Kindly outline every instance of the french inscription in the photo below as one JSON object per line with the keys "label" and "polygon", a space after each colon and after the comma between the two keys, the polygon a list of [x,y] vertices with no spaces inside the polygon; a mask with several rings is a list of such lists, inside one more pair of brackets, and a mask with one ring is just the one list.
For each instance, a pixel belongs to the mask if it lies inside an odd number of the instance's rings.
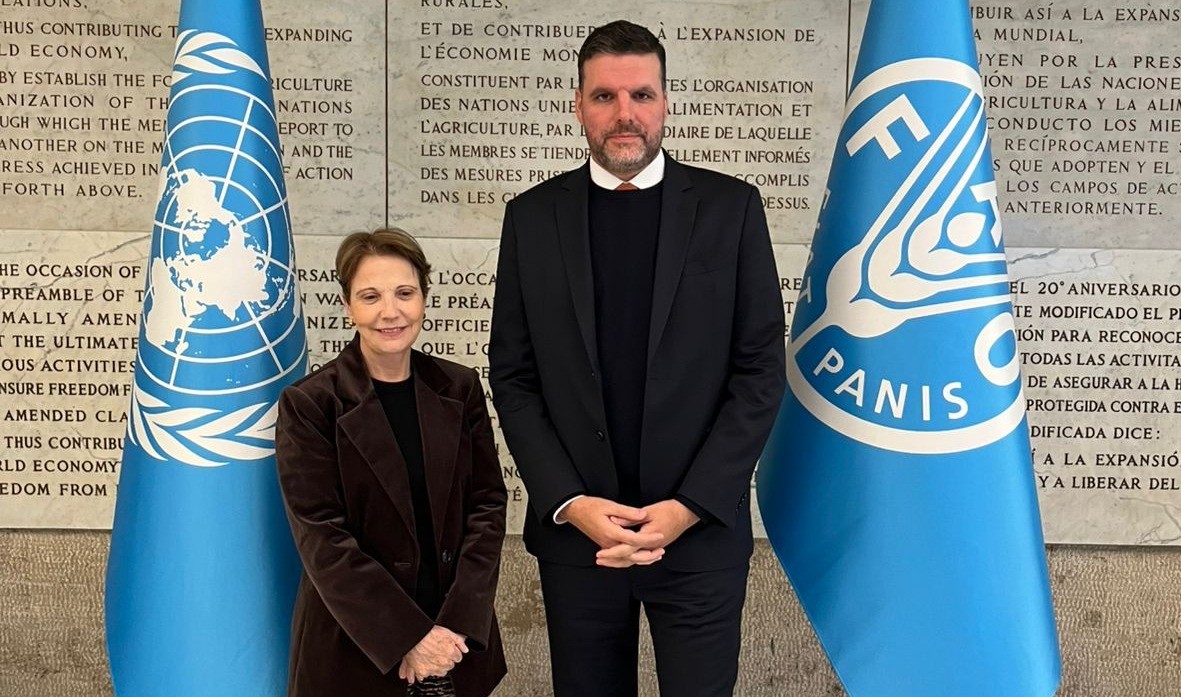
{"label": "french inscription", "polygon": [[[513,8],[507,12],[457,8],[391,32],[416,47],[415,59],[393,80],[393,91],[414,97],[391,106],[392,157],[400,166],[391,169],[391,205],[413,226],[416,220],[485,219],[498,214],[505,202],[524,189],[581,164],[587,156],[583,132],[575,117],[573,93],[577,86],[577,49],[594,26],[579,14],[542,6]],[[813,167],[828,156],[829,145],[821,135],[821,109],[839,109],[839,86],[810,72],[798,58],[835,45],[842,28],[836,21],[803,27],[793,13],[724,25],[648,22],[669,48],[670,66],[666,87],[671,101],[663,141],[671,156],[683,162],[726,171],[759,187],[777,235],[806,235],[821,192]],[[785,66],[778,75],[753,75],[727,55]],[[495,237],[495,225],[461,233],[465,236]]]}

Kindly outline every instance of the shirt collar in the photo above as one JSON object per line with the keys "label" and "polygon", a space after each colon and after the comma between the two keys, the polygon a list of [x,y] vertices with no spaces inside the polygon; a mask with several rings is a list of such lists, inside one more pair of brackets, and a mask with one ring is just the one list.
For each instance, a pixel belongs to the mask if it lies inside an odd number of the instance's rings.
{"label": "shirt collar", "polygon": [[[639,189],[646,189],[660,184],[663,178],[665,161],[663,150],[660,150],[651,163],[628,181]],[[624,181],[609,172],[596,162],[593,158],[589,158],[590,172],[591,178],[594,184],[605,189],[614,190]]]}

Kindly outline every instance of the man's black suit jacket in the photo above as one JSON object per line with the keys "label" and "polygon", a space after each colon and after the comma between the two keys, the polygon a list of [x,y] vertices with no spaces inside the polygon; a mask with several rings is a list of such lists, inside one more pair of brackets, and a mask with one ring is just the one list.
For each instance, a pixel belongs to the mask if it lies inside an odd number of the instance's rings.
{"label": "man's black suit jacket", "polygon": [[[744,563],[753,551],[749,501],[750,478],[777,412],[784,389],[784,315],[766,219],[757,189],[735,178],[666,159],[648,345],[649,349],[640,454],[640,485],[644,504],[683,495],[710,514],[667,549],[662,564],[681,572],[720,569]],[[524,192],[507,205],[503,226],[490,343],[490,380],[500,423],[530,498],[524,533],[527,549],[546,562],[593,566],[597,546],[571,525],[554,524],[552,514],[561,503],[578,493],[618,500],[619,489],[606,427],[599,370],[588,224],[589,167],[585,165]]]}

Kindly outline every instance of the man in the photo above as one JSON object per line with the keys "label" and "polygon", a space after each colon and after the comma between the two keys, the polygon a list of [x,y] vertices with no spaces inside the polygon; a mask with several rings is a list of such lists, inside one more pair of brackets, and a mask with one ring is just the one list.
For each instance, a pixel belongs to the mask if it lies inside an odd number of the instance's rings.
{"label": "man", "polygon": [[580,50],[575,109],[590,148],[590,162],[519,195],[505,209],[490,346],[490,380],[501,425],[531,499],[525,526],[525,545],[539,560],[556,696],[637,694],[638,614],[642,604],[651,626],[661,693],[674,696],[730,695],[737,676],[741,614],[752,544],[749,498],[751,474],[776,414],[784,388],[784,321],[771,245],[758,190],[736,179],[675,162],[660,150],[667,105],[663,46],[646,28],[619,20],[592,31]]}

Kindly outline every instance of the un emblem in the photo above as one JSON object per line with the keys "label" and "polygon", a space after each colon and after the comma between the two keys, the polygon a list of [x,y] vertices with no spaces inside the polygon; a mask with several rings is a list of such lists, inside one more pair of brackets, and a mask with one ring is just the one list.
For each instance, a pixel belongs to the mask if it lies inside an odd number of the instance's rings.
{"label": "un emblem", "polygon": [[812,415],[841,434],[870,446],[906,453],[952,453],[975,449],[1005,437],[1023,420],[1024,410],[1000,221],[979,76],[969,65],[946,59],[925,58],[898,62],[868,75],[851,91],[818,230],[792,327],[787,378],[793,394]]}
{"label": "un emblem", "polygon": [[289,230],[288,210],[275,117],[269,103],[233,80],[237,73],[246,73],[247,85],[270,90],[263,70],[224,35],[189,31],[179,35],[144,304],[144,311],[129,436],[151,456],[197,466],[218,466],[232,460],[258,460],[273,454],[274,398],[282,384],[304,372],[306,347]]}

